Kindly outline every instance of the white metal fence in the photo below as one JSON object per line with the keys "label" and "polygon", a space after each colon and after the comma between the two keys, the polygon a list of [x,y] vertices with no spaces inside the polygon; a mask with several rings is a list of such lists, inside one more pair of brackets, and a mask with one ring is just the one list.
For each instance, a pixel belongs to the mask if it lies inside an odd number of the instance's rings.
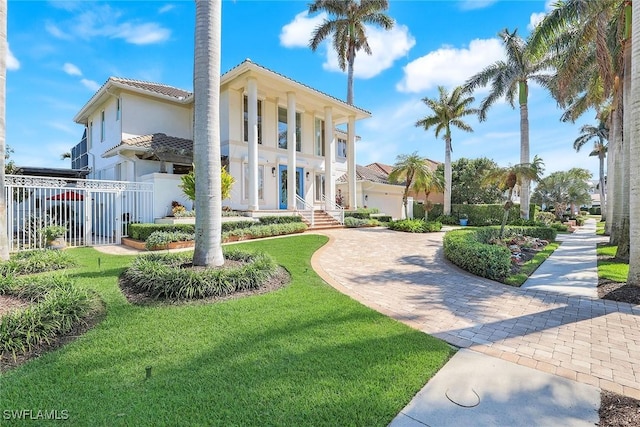
{"label": "white metal fence", "polygon": [[128,224],[138,222],[153,222],[153,184],[133,182],[39,177],[16,175],[5,175],[5,183],[8,221],[9,251],[42,248],[45,244],[44,228],[51,225],[60,225],[66,228],[65,238],[68,246],[89,246],[119,244],[121,237],[128,235]]}

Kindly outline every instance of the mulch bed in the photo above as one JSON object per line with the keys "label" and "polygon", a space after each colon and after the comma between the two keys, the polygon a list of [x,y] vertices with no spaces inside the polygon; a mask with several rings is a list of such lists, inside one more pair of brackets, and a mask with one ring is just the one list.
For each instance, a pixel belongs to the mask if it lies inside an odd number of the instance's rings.
{"label": "mulch bed", "polygon": [[[601,427],[631,427],[640,426],[640,400],[628,397],[611,392],[602,390],[601,395],[601,406],[599,411],[600,421],[598,425]],[[599,279],[598,289],[598,298],[620,302],[624,302],[636,305],[640,303],[640,287],[632,286],[625,283],[614,282],[607,279]]]}

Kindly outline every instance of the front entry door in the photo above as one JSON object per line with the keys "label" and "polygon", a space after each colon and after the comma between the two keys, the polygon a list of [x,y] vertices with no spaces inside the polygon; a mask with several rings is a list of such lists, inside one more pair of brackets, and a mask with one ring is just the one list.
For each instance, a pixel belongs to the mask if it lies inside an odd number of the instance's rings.
{"label": "front entry door", "polygon": [[[288,200],[287,183],[287,165],[279,165],[279,180],[278,184],[279,192],[279,209],[287,209]],[[303,168],[296,168],[296,194],[300,197],[304,193]]]}

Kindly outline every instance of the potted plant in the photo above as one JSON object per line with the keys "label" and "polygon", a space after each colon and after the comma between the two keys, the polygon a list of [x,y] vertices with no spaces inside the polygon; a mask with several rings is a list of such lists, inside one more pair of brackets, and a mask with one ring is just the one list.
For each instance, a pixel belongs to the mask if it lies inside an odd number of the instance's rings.
{"label": "potted plant", "polygon": [[468,222],[468,217],[465,213],[459,215],[459,222],[461,226],[467,226]]}
{"label": "potted plant", "polygon": [[51,225],[44,228],[43,231],[45,237],[46,243],[46,248],[57,249],[63,249],[66,247],[66,243],[64,237],[67,230],[66,227],[58,225]]}

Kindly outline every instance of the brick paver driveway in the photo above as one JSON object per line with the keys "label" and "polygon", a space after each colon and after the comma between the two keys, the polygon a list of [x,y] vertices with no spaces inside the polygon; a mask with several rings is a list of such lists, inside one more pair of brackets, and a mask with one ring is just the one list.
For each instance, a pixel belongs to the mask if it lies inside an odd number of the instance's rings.
{"label": "brick paver driveway", "polygon": [[549,292],[518,289],[468,274],[445,260],[442,251],[442,233],[410,234],[376,228],[372,229],[341,229],[322,232],[331,238],[330,242],[313,256],[313,267],[333,286],[364,304],[422,331],[460,347],[464,347],[509,361],[634,397],[640,398],[640,307],[616,302],[558,295]]}

